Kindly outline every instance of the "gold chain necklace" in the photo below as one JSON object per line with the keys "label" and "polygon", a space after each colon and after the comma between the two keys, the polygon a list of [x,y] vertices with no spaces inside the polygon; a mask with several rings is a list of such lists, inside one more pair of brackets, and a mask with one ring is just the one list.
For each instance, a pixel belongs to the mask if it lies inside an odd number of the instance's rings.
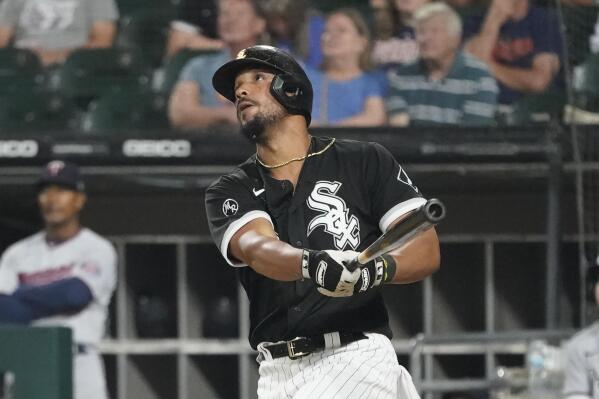
{"label": "gold chain necklace", "polygon": [[336,139],[337,138],[333,138],[321,151],[309,153],[301,157],[294,158],[279,164],[273,165],[268,165],[261,161],[256,152],[256,159],[260,165],[264,167],[269,169],[273,169],[288,165],[289,164],[296,161],[300,161],[323,153],[327,150],[332,146]]}

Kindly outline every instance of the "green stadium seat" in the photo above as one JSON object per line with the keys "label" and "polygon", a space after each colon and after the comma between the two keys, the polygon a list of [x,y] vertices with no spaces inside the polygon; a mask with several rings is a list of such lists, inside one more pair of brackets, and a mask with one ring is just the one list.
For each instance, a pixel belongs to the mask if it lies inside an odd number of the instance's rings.
{"label": "green stadium seat", "polygon": [[161,83],[159,85],[159,90],[161,93],[170,94],[170,93],[177,82],[181,71],[187,62],[194,57],[215,52],[214,50],[197,50],[183,49],[172,56],[167,62],[163,71],[164,72]]}
{"label": "green stadium seat", "polygon": [[50,79],[49,86],[51,90],[59,91],[67,97],[76,101],[79,106],[85,107],[92,100],[110,91],[116,90],[133,91],[143,90],[149,88],[151,83],[151,69],[144,60],[141,52],[137,49],[128,49],[110,48],[108,49],[84,49],[73,52],[61,66],[56,69]]}
{"label": "green stadium seat", "polygon": [[21,90],[30,91],[37,87],[42,87],[45,77],[43,68],[39,58],[36,54],[29,50],[12,48],[9,47],[0,49],[0,95],[6,94]]}
{"label": "green stadium seat", "polygon": [[562,10],[565,33],[565,40],[567,47],[569,60],[571,65],[578,65],[586,59],[590,53],[589,42],[589,37],[594,33],[595,25],[597,18],[599,7],[595,6],[573,6],[563,5]]}
{"label": "green stadium seat", "polygon": [[545,93],[524,96],[519,100],[513,104],[513,110],[509,118],[510,125],[522,126],[538,124],[545,124],[554,121],[560,121],[562,117],[565,104],[566,104],[566,94],[556,89],[552,89]]}
{"label": "green stadium seat", "polygon": [[105,134],[126,132],[129,136],[138,133],[145,136],[153,132],[159,133],[170,128],[167,113],[167,97],[158,93],[148,92],[129,92],[115,91],[105,95],[91,103],[88,111],[82,119],[81,130],[86,133],[99,134]]}
{"label": "green stadium seat", "polygon": [[40,91],[21,91],[0,97],[0,133],[62,133],[77,130],[79,113],[76,106],[71,102],[59,94]]}
{"label": "green stadium seat", "polygon": [[165,51],[171,22],[175,16],[175,13],[168,9],[155,10],[151,9],[143,9],[121,18],[119,24],[119,31],[117,39],[117,47],[129,48],[138,47],[141,51],[146,59],[152,66],[157,67],[162,63]]}
{"label": "green stadium seat", "polygon": [[179,0],[118,0],[116,1],[121,17],[128,15],[133,14],[141,10],[150,10],[154,12],[158,12],[158,10],[168,9],[170,13],[175,11],[181,1]]}
{"label": "green stadium seat", "polygon": [[576,68],[573,80],[573,86],[576,106],[585,110],[595,112],[599,111],[599,54],[592,54],[585,61]]}

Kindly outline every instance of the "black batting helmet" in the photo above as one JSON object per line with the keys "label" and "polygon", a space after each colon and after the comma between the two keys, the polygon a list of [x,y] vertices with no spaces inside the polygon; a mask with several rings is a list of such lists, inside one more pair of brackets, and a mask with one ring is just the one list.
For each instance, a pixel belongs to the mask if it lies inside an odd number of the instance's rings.
{"label": "black batting helmet", "polygon": [[291,114],[304,115],[308,126],[311,121],[311,113],[313,97],[313,91],[312,86],[304,70],[291,55],[275,47],[264,45],[256,45],[240,51],[235,59],[224,64],[214,74],[212,84],[216,91],[232,102],[235,102],[234,81],[239,73],[250,68],[264,68],[273,71],[275,75],[270,86],[270,91],[274,98]]}

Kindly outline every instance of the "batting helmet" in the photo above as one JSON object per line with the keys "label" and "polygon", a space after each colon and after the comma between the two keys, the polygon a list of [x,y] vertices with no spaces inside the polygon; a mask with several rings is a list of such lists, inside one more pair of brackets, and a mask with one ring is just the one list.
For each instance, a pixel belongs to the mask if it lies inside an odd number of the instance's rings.
{"label": "batting helmet", "polygon": [[224,64],[214,74],[212,84],[216,91],[232,102],[235,102],[234,81],[238,74],[250,68],[262,68],[270,70],[275,74],[270,87],[270,94],[291,114],[304,115],[308,126],[311,121],[311,113],[313,97],[313,91],[312,86],[305,72],[296,60],[289,54],[275,47],[264,45],[256,45],[240,51],[235,59]]}

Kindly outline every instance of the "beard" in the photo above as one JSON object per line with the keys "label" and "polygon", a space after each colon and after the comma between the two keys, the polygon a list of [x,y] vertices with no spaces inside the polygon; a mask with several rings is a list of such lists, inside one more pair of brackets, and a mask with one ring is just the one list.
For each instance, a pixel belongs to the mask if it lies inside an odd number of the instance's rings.
{"label": "beard", "polygon": [[267,114],[258,114],[252,119],[244,124],[241,125],[240,131],[243,136],[253,143],[258,144],[264,144],[266,141],[266,129],[282,118],[285,114],[283,110],[277,111]]}

